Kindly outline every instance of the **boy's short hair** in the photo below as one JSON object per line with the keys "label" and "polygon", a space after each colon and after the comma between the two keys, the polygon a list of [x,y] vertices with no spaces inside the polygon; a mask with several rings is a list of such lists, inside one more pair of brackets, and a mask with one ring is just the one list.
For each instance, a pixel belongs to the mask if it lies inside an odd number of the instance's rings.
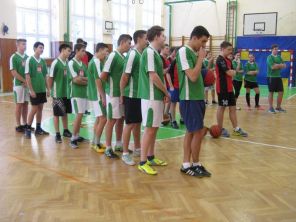
{"label": "boy's short hair", "polygon": [[120,35],[118,40],[117,43],[118,47],[121,43],[121,42],[125,42],[129,40],[132,41],[132,37],[128,34],[124,34]]}
{"label": "boy's short hair", "polygon": [[194,37],[201,38],[202,36],[206,36],[208,39],[210,36],[210,35],[208,31],[205,27],[201,26],[196,26],[191,33],[190,38],[191,40]]}
{"label": "boy's short hair", "polygon": [[108,48],[108,45],[104,43],[98,43],[96,46],[96,52],[99,52],[100,49]]}
{"label": "boy's short hair", "polygon": [[44,43],[38,41],[34,43],[33,48],[35,49],[39,47],[41,44],[44,48]]}
{"label": "boy's short hair", "polygon": [[223,41],[220,45],[220,48],[223,49],[227,48],[228,47],[233,45],[231,43],[227,41]]}
{"label": "boy's short hair", "polygon": [[164,28],[160,26],[153,26],[149,29],[148,29],[147,33],[147,37],[149,42],[152,42],[157,35],[159,37],[164,30]]}
{"label": "boy's short hair", "polygon": [[86,46],[83,44],[79,43],[75,45],[74,48],[75,54],[78,50],[79,51],[84,48],[85,50]]}
{"label": "boy's short hair", "polygon": [[27,40],[26,39],[20,38],[16,40],[16,42],[17,44],[23,42],[25,42],[26,44]]}
{"label": "boy's short hair", "polygon": [[63,43],[59,46],[59,52],[61,53],[63,49],[65,49],[70,48],[68,49],[72,50],[72,48],[69,44]]}
{"label": "boy's short hair", "polygon": [[275,47],[276,48],[280,47],[276,44],[273,44],[271,47],[272,51]]}
{"label": "boy's short hair", "polygon": [[134,43],[137,44],[137,42],[138,38],[142,38],[146,33],[147,35],[147,31],[143,30],[136,30],[138,31],[134,32],[133,37]]}

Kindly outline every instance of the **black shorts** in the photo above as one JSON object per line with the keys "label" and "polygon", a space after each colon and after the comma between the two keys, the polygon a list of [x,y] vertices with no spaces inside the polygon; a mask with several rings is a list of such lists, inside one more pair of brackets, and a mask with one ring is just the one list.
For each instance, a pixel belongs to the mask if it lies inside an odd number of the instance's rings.
{"label": "black shorts", "polygon": [[136,123],[140,123],[142,122],[141,105],[141,99],[135,98],[124,97],[124,103],[125,123],[128,124]]}
{"label": "black shorts", "polygon": [[53,102],[52,104],[53,108],[53,112],[54,116],[64,116],[68,113],[72,113],[72,111],[71,100],[66,98],[53,98]]}
{"label": "black shorts", "polygon": [[251,89],[258,88],[258,83],[257,82],[253,82],[245,80],[244,83],[244,87],[247,88]]}
{"label": "black shorts", "polygon": [[180,103],[180,109],[181,115],[183,118],[186,128],[188,132],[194,132],[200,130],[204,127],[205,105],[205,101],[203,100],[181,100]]}
{"label": "black shorts", "polygon": [[242,81],[233,80],[233,85],[235,93],[235,97],[238,98],[238,96],[239,96],[242,84]]}
{"label": "black shorts", "polygon": [[218,102],[219,106],[227,107],[230,106],[236,106],[236,102],[235,97],[233,92],[229,92],[225,93],[218,93]]}
{"label": "black shorts", "polygon": [[39,105],[47,102],[47,99],[45,91],[44,93],[36,93],[36,97],[34,98],[30,96],[30,99],[31,105]]}
{"label": "black shorts", "polygon": [[280,77],[267,77],[267,80],[269,92],[281,92],[285,91],[283,89],[283,85],[282,78]]}

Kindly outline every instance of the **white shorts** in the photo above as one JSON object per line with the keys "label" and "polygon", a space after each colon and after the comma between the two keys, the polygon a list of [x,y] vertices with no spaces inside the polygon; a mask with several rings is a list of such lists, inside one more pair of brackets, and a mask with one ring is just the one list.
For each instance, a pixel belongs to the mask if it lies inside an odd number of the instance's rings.
{"label": "white shorts", "polygon": [[124,115],[124,105],[122,104],[120,104],[120,97],[114,97],[107,95],[106,96],[107,118],[110,119],[119,119],[123,117]]}
{"label": "white shorts", "polygon": [[15,101],[16,103],[20,103],[29,102],[30,98],[29,89],[27,88],[22,87],[24,86],[14,86],[13,88]]}
{"label": "white shorts", "polygon": [[94,113],[94,115],[95,117],[106,116],[106,107],[104,107],[101,100],[96,100],[98,101],[89,101],[92,105]]}
{"label": "white shorts", "polygon": [[163,120],[164,103],[163,101],[153,100],[147,100],[143,99],[141,100],[142,118],[143,122],[142,122],[144,127],[160,127]]}
{"label": "white shorts", "polygon": [[73,113],[77,114],[81,114],[82,113],[83,115],[88,108],[88,100],[85,98],[71,98],[72,110]]}

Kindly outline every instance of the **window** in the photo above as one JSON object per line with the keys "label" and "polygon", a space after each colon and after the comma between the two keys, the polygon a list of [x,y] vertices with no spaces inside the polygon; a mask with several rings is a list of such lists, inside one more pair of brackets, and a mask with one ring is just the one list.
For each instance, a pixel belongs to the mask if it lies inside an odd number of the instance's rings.
{"label": "window", "polygon": [[117,46],[117,41],[120,35],[123,34],[129,34],[132,36],[135,30],[135,5],[129,0],[112,0],[112,16],[114,24],[114,28],[113,43],[114,48],[118,47]]}
{"label": "window", "polygon": [[149,0],[145,1],[144,1],[142,9],[143,10],[142,17],[142,28],[147,30],[149,28],[154,25],[159,25],[161,26],[162,5],[162,1],[158,0]]}
{"label": "window", "polygon": [[70,37],[74,44],[78,38],[81,38],[88,43],[87,48],[89,52],[93,53],[95,48],[95,44],[102,41],[102,9],[102,0],[72,0],[71,3],[71,35]]}
{"label": "window", "polygon": [[44,43],[44,50],[43,57],[48,58],[51,56],[51,50],[50,41],[56,40],[52,33],[53,33],[52,27],[55,26],[58,21],[56,20],[56,16],[53,12],[52,7],[58,7],[58,0],[25,0],[27,1],[20,0],[16,0],[17,29],[17,37],[27,39],[27,55],[34,55],[33,49],[33,45],[36,41],[40,41]]}

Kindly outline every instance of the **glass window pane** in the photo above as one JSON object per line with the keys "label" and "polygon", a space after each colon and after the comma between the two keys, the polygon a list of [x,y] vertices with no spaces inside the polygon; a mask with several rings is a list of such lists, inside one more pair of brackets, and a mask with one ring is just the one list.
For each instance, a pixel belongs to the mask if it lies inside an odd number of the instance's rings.
{"label": "glass window pane", "polygon": [[38,9],[42,9],[49,10],[50,8],[50,4],[49,0],[38,0]]}
{"label": "glass window pane", "polygon": [[33,11],[25,11],[24,13],[24,17],[25,23],[24,21],[25,27],[25,33],[28,34],[37,34],[37,13]]}
{"label": "glass window pane", "polygon": [[16,0],[16,6],[20,7],[31,8],[37,8],[37,4],[36,0]]}
{"label": "glass window pane", "polygon": [[85,19],[85,31],[84,36],[87,38],[94,38],[94,20],[92,19]]}
{"label": "glass window pane", "polygon": [[[31,56],[32,55],[34,54],[33,46],[34,44],[37,40],[35,37],[25,37],[27,41],[27,48],[26,53]],[[25,36],[20,36],[23,37]]]}
{"label": "glass window pane", "polygon": [[87,47],[86,50],[91,53],[94,54],[94,44],[95,44],[93,40],[91,39],[86,39],[87,43]]}
{"label": "glass window pane", "polygon": [[72,3],[72,10],[73,14],[78,15],[84,15],[84,1],[82,0],[73,0]]}
{"label": "glass window pane", "polygon": [[71,30],[72,39],[83,38],[84,36],[84,23],[83,18],[77,17],[73,17],[72,22],[71,28],[72,32]]}
{"label": "glass window pane", "polygon": [[95,11],[94,6],[94,1],[92,0],[85,0],[85,16],[93,17],[94,15],[94,9]]}
{"label": "glass window pane", "polygon": [[17,31],[18,33],[23,32],[24,32],[24,26],[23,21],[24,23],[23,16],[23,11],[21,9],[17,9],[16,13],[17,19]]}
{"label": "glass window pane", "polygon": [[38,16],[38,32],[43,35],[49,35],[50,33],[50,17],[49,13],[39,13]]}
{"label": "glass window pane", "polygon": [[44,43],[44,50],[42,56],[44,58],[50,58],[50,40],[47,38],[39,38],[38,40],[43,43]]}

